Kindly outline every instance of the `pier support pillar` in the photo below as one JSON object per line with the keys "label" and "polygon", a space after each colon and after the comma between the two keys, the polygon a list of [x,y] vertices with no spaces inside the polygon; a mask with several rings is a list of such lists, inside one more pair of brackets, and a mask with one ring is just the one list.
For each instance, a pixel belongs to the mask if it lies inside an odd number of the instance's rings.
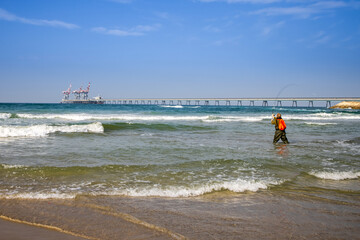
{"label": "pier support pillar", "polygon": [[209,100],[205,100],[205,101],[204,105],[207,106],[209,105]]}
{"label": "pier support pillar", "polygon": [[308,107],[314,107],[313,103],[314,102],[310,100],[309,103]]}
{"label": "pier support pillar", "polygon": [[152,101],[151,103],[151,100],[148,100],[148,104],[151,105]]}
{"label": "pier support pillar", "polygon": [[186,103],[187,105],[191,105],[191,100],[187,100]]}
{"label": "pier support pillar", "polygon": [[226,100],[226,106],[230,106],[231,104],[230,100]]}
{"label": "pier support pillar", "polygon": [[162,105],[166,105],[166,101],[164,100],[162,100]]}
{"label": "pier support pillar", "polygon": [[293,101],[292,106],[293,107],[297,107],[297,101]]}
{"label": "pier support pillar", "polygon": [[254,103],[253,99],[252,101],[251,99],[249,107],[250,106],[255,106]]}
{"label": "pier support pillar", "polygon": [[327,100],[329,101],[326,101],[326,108],[330,108],[331,106],[331,101]]}
{"label": "pier support pillar", "polygon": [[240,100],[237,101],[237,106],[242,106],[242,101]]}
{"label": "pier support pillar", "polygon": [[278,106],[282,107],[282,101],[278,100],[277,103],[276,107],[277,106],[278,108]]}
{"label": "pier support pillar", "polygon": [[220,106],[219,100],[216,100],[215,103],[215,105]]}
{"label": "pier support pillar", "polygon": [[195,105],[200,106],[200,100],[195,100]]}
{"label": "pier support pillar", "polygon": [[265,106],[268,106],[268,101],[266,100],[264,100],[262,104],[263,108]]}
{"label": "pier support pillar", "polygon": [[180,100],[179,99],[177,105],[181,105],[180,106],[182,105],[182,101]]}

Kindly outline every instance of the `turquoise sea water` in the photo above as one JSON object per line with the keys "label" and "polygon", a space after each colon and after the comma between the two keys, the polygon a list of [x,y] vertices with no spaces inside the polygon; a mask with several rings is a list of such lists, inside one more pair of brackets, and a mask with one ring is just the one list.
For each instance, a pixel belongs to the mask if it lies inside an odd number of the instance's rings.
{"label": "turquoise sea water", "polygon": [[[74,198],[81,195],[106,196],[128,196],[186,198],[211,194],[244,194],[262,192],[321,191],[324,198],[331,199],[334,192],[358,195],[360,191],[360,110],[335,110],[323,108],[261,107],[209,106],[96,105],[48,104],[0,104],[0,198],[23,199]],[[272,111],[281,112],[287,125],[287,134],[290,144],[272,144],[274,126],[270,124]]]}

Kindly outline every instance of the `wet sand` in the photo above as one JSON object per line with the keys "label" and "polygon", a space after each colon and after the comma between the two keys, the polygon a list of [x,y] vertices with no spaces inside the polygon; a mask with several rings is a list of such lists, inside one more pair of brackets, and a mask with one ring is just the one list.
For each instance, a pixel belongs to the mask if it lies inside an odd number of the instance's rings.
{"label": "wet sand", "polygon": [[17,223],[12,221],[4,220],[0,218],[0,240],[26,240],[30,239],[43,240],[84,240],[85,238],[78,237],[74,236],[54,230],[28,225],[29,224]]}
{"label": "wet sand", "polygon": [[262,193],[231,194],[221,192],[194,198],[141,198],[112,196],[83,196],[68,200],[12,200],[0,199],[0,214],[14,218],[35,223],[54,226],[90,239],[208,239],[359,239],[360,233],[360,197],[354,194],[340,193],[332,193],[331,198],[322,196],[320,192],[312,192],[311,194],[304,192],[274,194]]}

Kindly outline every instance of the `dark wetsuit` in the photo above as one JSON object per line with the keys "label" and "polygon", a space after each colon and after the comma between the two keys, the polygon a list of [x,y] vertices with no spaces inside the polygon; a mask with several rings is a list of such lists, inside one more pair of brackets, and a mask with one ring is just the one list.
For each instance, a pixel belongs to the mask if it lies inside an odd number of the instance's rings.
{"label": "dark wetsuit", "polygon": [[285,128],[284,130],[280,130],[279,127],[279,121],[281,118],[277,119],[279,118],[273,118],[271,122],[271,123],[275,125],[275,129],[276,129],[273,141],[274,144],[278,142],[280,139],[286,144],[288,144],[289,143],[287,138],[286,135]]}

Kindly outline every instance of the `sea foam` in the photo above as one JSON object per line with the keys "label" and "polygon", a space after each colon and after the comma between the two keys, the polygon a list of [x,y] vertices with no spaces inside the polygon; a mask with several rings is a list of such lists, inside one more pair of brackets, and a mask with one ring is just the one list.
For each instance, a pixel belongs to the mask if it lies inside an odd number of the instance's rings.
{"label": "sea foam", "polygon": [[7,119],[11,117],[11,114],[9,113],[0,113],[0,119]]}
{"label": "sea foam", "polygon": [[336,180],[355,179],[359,177],[360,177],[360,172],[344,171],[340,171],[328,172],[324,171],[318,172],[313,171],[309,173],[309,174],[314,176],[318,178],[329,180]]}
{"label": "sea foam", "polygon": [[70,125],[58,126],[42,125],[20,126],[0,126],[0,138],[15,137],[43,137],[48,135],[52,133],[60,132],[65,133],[85,133],[89,132],[94,133],[104,133],[104,128],[100,122],[90,124],[82,125]]}
{"label": "sea foam", "polygon": [[199,196],[213,192],[218,191],[226,190],[238,193],[247,192],[245,191],[255,192],[261,189],[267,189],[271,185],[276,185],[282,182],[270,181],[252,181],[242,180],[238,179],[238,180],[222,182],[220,183],[204,184],[199,186],[187,187],[174,186],[170,187],[159,187],[139,188],[135,188],[123,190],[115,190],[105,193],[101,193],[101,195],[123,195],[135,197],[169,197],[173,198],[180,197],[190,197]]}

